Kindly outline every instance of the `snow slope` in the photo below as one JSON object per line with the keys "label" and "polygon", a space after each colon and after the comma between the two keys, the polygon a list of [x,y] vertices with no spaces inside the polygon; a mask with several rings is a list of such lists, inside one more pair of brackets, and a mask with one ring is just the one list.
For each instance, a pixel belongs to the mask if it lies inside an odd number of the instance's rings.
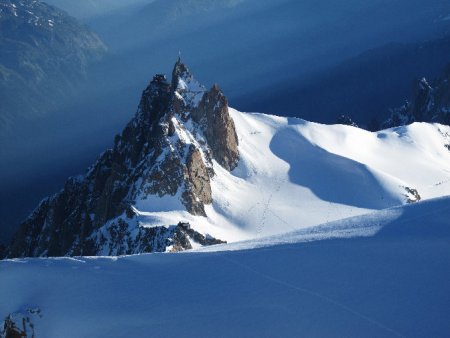
{"label": "snow slope", "polygon": [[215,176],[212,181],[213,204],[206,206],[207,218],[188,214],[176,197],[152,197],[138,201],[135,206],[139,213],[139,223],[148,227],[160,225],[176,224],[181,220],[190,222],[196,230],[230,242],[245,240],[284,233],[371,212],[407,203],[408,199],[415,199],[405,188],[417,189],[422,199],[450,195],[450,151],[444,146],[450,143],[450,127],[438,125],[416,123],[412,125],[373,133],[357,128],[340,125],[322,125],[298,119],[259,114],[242,113],[230,108],[236,127],[239,140],[240,161],[238,167],[230,173],[214,162]]}
{"label": "snow slope", "polygon": [[[37,337],[172,337],[176,336],[189,337],[281,337],[290,336],[313,337],[446,337],[450,331],[448,317],[450,306],[450,223],[448,219],[450,208],[450,196],[374,213],[368,216],[354,218],[306,231],[302,230],[270,239],[216,247],[220,250],[230,247],[254,250],[221,251],[208,253],[151,254],[116,258],[100,258],[24,259],[0,262],[0,319],[10,314],[38,308],[41,314],[32,316]],[[345,234],[346,229],[351,238],[335,240],[336,229]],[[323,241],[309,242],[320,231]],[[358,235],[374,235],[370,237],[351,237],[359,229]]]}

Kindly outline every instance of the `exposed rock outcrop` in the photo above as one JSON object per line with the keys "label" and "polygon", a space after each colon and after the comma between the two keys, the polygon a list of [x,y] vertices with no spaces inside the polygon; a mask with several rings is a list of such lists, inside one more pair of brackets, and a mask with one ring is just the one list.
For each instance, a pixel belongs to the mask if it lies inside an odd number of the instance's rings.
{"label": "exposed rock outcrop", "polygon": [[[178,230],[168,233],[174,224],[166,224],[166,228],[144,228],[140,226],[138,213],[133,212],[133,206],[138,201],[146,200],[149,195],[161,197],[168,196],[181,202],[189,213],[206,217],[205,205],[212,203],[211,178],[214,174],[214,160],[228,170],[234,170],[239,159],[238,143],[234,123],[229,113],[227,99],[217,86],[208,91],[196,81],[186,66],[179,59],[174,68],[171,84],[164,75],[156,75],[144,91],[135,117],[129,122],[121,134],[116,136],[113,148],[104,152],[84,176],[69,179],[59,193],[42,201],[38,207],[21,226],[7,252],[8,257],[116,254],[161,251],[167,248],[167,239],[178,237]],[[174,247],[185,248],[189,246],[180,244]]]}
{"label": "exposed rock outcrop", "polygon": [[408,187],[404,187],[404,188],[406,192],[405,196],[407,199],[407,203],[415,203],[420,201],[421,199],[421,197],[417,189],[412,188]]}
{"label": "exposed rock outcrop", "polygon": [[7,250],[6,246],[4,246],[4,245],[0,243],[0,259],[2,259],[6,256]]}
{"label": "exposed rock outcrop", "polygon": [[433,122],[450,125],[450,64],[443,73],[442,77],[431,83],[425,78],[418,80],[414,83],[412,99],[409,103],[408,100],[402,107],[391,110],[391,117],[383,124],[382,129],[409,124],[415,122]]}
{"label": "exposed rock outcrop", "polygon": [[193,110],[192,115],[193,119],[201,126],[207,141],[211,148],[213,158],[217,160],[223,167],[229,170],[233,170],[236,166],[239,160],[238,141],[234,123],[228,112],[228,101],[217,85],[214,85],[210,91],[205,94],[197,108]]}
{"label": "exposed rock outcrop", "polygon": [[212,195],[208,170],[203,161],[202,156],[200,151],[194,147],[191,147],[188,154],[186,165],[187,171],[186,188],[182,197],[183,203],[188,211],[193,214],[206,216],[204,205],[212,203]]}
{"label": "exposed rock outcrop", "polygon": [[31,309],[26,309],[25,311],[21,312],[14,313],[7,316],[4,321],[0,328],[0,338],[37,338],[35,332],[35,322],[42,317],[40,309],[36,308]]}
{"label": "exposed rock outcrop", "polygon": [[346,115],[341,115],[336,119],[337,124],[347,125],[349,126],[358,127],[358,125],[352,120],[350,116]]}
{"label": "exposed rock outcrop", "polygon": [[142,227],[132,221],[123,218],[119,218],[107,226],[103,227],[90,238],[92,252],[85,252],[84,255],[107,255],[111,256],[126,255],[138,253],[159,252],[176,252],[191,249],[195,246],[205,246],[226,243],[225,241],[220,240],[207,236],[203,235],[191,228],[190,224],[181,222],[174,226]]}

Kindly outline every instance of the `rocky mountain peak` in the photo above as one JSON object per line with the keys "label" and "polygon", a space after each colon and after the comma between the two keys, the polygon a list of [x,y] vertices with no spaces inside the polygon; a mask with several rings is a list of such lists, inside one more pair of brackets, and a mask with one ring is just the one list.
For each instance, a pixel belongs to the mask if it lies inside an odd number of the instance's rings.
{"label": "rocky mountain peak", "polygon": [[220,89],[215,83],[209,91],[195,79],[189,69],[183,64],[179,58],[176,63],[172,74],[172,89],[174,93],[174,112],[180,116],[186,122],[190,117],[199,126],[209,146],[212,158],[228,170],[233,170],[236,166],[239,159],[238,141],[233,120],[232,120],[228,111],[228,100]]}
{"label": "rocky mountain peak", "polygon": [[[174,68],[171,84],[163,74],[155,75],[143,93],[135,116],[115,139],[113,148],[104,152],[84,176],[69,179],[61,192],[45,200],[22,225],[8,251],[9,257],[26,256],[46,256],[114,254],[125,254],[153,251],[164,251],[169,248],[174,236],[180,233],[171,223],[160,229],[140,227],[140,211],[134,206],[150,198],[169,198],[182,204],[191,215],[206,216],[205,205],[212,203],[211,180],[214,174],[214,165],[220,165],[229,170],[234,170],[239,160],[238,142],[234,123],[228,111],[228,100],[216,84],[208,91],[194,78],[188,68],[179,59]],[[217,243],[213,240],[197,242],[203,235],[189,232],[186,238],[200,245]]]}
{"label": "rocky mountain peak", "polygon": [[401,107],[392,110],[391,116],[381,127],[388,128],[408,124],[414,122],[434,122],[450,125],[450,64],[443,72],[442,76],[434,81],[430,82],[426,78],[422,78],[415,81],[413,85],[412,99],[408,101]]}
{"label": "rocky mountain peak", "polygon": [[414,84],[413,95],[413,99],[412,104],[410,110],[416,121],[424,121],[427,113],[430,109],[433,104],[433,100],[432,93],[433,89],[428,82],[426,78],[421,78],[423,79],[417,80]]}
{"label": "rocky mountain peak", "polygon": [[172,73],[172,88],[176,89],[178,88],[179,80],[182,78],[186,79],[188,78],[192,78],[192,75],[189,70],[186,66],[181,60],[181,56],[180,58],[179,56],[174,66]]}
{"label": "rocky mountain peak", "polygon": [[180,57],[176,63],[173,70],[172,75],[172,89],[175,95],[175,99],[180,101],[181,105],[184,110],[191,110],[196,107],[197,107],[199,103],[206,91],[206,88],[202,85],[195,79],[190,71],[184,63],[182,63]]}

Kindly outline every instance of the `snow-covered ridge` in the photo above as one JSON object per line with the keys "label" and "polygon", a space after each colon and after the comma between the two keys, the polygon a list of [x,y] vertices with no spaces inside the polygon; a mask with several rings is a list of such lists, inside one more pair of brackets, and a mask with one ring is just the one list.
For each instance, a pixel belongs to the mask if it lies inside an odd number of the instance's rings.
{"label": "snow-covered ridge", "polygon": [[[200,238],[216,238],[228,243],[283,234],[422,200],[450,195],[450,127],[437,124],[418,123],[372,133],[358,128],[342,125],[323,125],[298,119],[253,113],[245,113],[229,108],[225,96],[215,84],[209,91],[197,82],[184,64],[178,59],[169,84],[164,75],[156,75],[143,94],[137,113],[121,134],[116,137],[113,149],[106,151],[83,177],[69,180],[61,192],[45,201],[24,224],[12,246],[11,256],[116,255],[171,250],[173,242],[180,242],[173,230],[180,223],[188,223]],[[179,248],[189,249],[199,245],[187,237]]]}
{"label": "snow-covered ridge", "polygon": [[140,212],[141,222],[145,227],[170,223],[181,218],[189,222],[198,230],[232,242],[288,232],[367,213],[415,201],[416,197],[410,192],[416,189],[422,200],[450,194],[450,151],[445,147],[450,141],[447,135],[450,131],[450,127],[436,124],[419,123],[373,133],[357,128],[341,125],[322,125],[301,120],[254,113],[250,114],[229,109],[235,122],[239,141],[240,161],[237,168],[230,173],[214,163],[215,176],[212,180],[213,203],[206,207],[207,217],[197,217],[175,207],[165,208],[162,213],[153,199],[137,201],[136,207]]}

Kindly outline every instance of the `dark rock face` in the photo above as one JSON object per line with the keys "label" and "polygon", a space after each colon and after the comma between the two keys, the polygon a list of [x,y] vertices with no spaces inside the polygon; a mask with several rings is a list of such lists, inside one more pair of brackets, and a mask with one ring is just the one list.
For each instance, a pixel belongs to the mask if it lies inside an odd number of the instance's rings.
{"label": "dark rock face", "polygon": [[419,202],[421,199],[421,197],[417,190],[413,188],[408,187],[404,187],[406,192],[405,196],[407,199],[407,203],[410,203],[408,204]]}
{"label": "dark rock face", "polygon": [[[115,255],[159,251],[165,251],[169,246],[167,240],[175,241],[174,247],[186,249],[190,247],[187,238],[200,240],[201,234],[181,235],[181,229],[170,224],[165,227],[144,228],[140,226],[139,216],[132,207],[138,201],[146,200],[149,195],[162,197],[169,196],[180,201],[189,213],[206,217],[205,205],[212,203],[211,178],[214,174],[212,158],[229,171],[237,165],[239,157],[235,127],[228,110],[227,100],[216,85],[209,92],[195,80],[185,65],[179,59],[174,68],[172,83],[168,82],[164,75],[156,75],[144,91],[136,115],[127,125],[121,134],[116,136],[113,149],[105,151],[84,176],[69,179],[59,193],[44,200],[20,227],[7,251],[7,257],[85,255]],[[205,245],[214,241],[202,240]]]}
{"label": "dark rock face", "polygon": [[424,121],[427,117],[429,110],[433,104],[433,99],[432,94],[433,90],[431,86],[430,86],[425,78],[424,78],[414,83],[413,98],[412,104],[410,106],[410,113],[415,121]]}
{"label": "dark rock face", "polygon": [[[144,227],[140,227],[130,226],[129,220],[120,218],[109,226],[102,232],[98,233],[95,241],[92,241],[91,251],[84,254],[89,255],[99,254],[112,256],[154,252],[177,252],[192,249],[192,242],[202,246],[227,243],[211,237],[207,237],[190,228],[189,223],[184,223],[180,222],[179,225],[166,227],[162,226],[148,228]],[[100,243],[100,245],[96,247],[96,243]]]}
{"label": "dark rock face", "polygon": [[347,125],[349,126],[358,127],[358,125],[347,115],[340,115],[337,119],[337,124]]}
{"label": "dark rock face", "polygon": [[35,321],[41,318],[41,313],[40,309],[36,308],[37,309],[26,309],[25,311],[8,315],[5,319],[2,326],[0,328],[0,338],[35,338]]}
{"label": "dark rock face", "polygon": [[450,125],[450,64],[440,78],[430,84],[425,78],[419,80],[414,83],[413,94],[411,102],[406,102],[402,107],[392,110],[391,117],[383,124],[382,128],[389,128],[409,124],[415,122],[432,122]]}
{"label": "dark rock face", "polygon": [[54,109],[58,104],[72,95],[85,77],[88,66],[102,58],[106,52],[106,48],[102,41],[85,26],[62,11],[43,2],[31,0],[1,0],[0,5],[0,99],[2,103],[0,107],[0,128],[16,123],[18,118],[30,118],[43,111]]}
{"label": "dark rock face", "polygon": [[[9,338],[16,338],[31,337],[31,335],[27,334],[24,327],[20,328],[17,325],[11,318],[9,315],[5,320],[3,330],[2,337]],[[34,332],[32,332],[32,335],[34,338]]]}
{"label": "dark rock face", "polygon": [[[208,92],[203,88],[199,88],[195,86],[191,92],[186,92],[186,83],[192,82],[192,76],[186,66],[178,60],[174,68],[172,79],[172,87],[177,89],[177,91],[180,95],[175,105],[175,110],[182,114],[189,109],[192,118],[200,127],[210,148],[212,158],[216,160],[219,164],[228,170],[232,170],[236,167],[239,160],[238,139],[235,128],[234,122],[229,114],[228,105],[228,100],[216,84]],[[180,86],[180,78],[184,80]],[[187,115],[183,115],[186,120]]]}
{"label": "dark rock face", "polygon": [[198,215],[206,216],[204,205],[212,203],[212,196],[209,173],[203,161],[201,152],[193,147],[191,147],[188,154],[186,166],[187,168],[187,175],[186,180],[187,186],[182,198],[183,203],[188,211],[193,214]]}
{"label": "dark rock face", "polygon": [[0,259],[3,259],[6,255],[6,247],[2,244],[0,242]]}
{"label": "dark rock face", "polygon": [[197,232],[191,228],[189,223],[185,223],[182,222],[178,223],[177,228],[179,229],[179,233],[190,238],[191,238],[197,243],[201,245],[206,246],[226,243],[226,241],[219,240],[212,237],[208,235],[205,236]]}
{"label": "dark rock face", "polygon": [[227,170],[233,170],[236,166],[239,160],[238,139],[235,129],[234,121],[231,118],[228,111],[228,101],[217,85],[214,85],[211,90],[204,95],[198,107],[194,110],[192,115],[193,119],[201,125],[207,141],[211,148],[213,158]]}

